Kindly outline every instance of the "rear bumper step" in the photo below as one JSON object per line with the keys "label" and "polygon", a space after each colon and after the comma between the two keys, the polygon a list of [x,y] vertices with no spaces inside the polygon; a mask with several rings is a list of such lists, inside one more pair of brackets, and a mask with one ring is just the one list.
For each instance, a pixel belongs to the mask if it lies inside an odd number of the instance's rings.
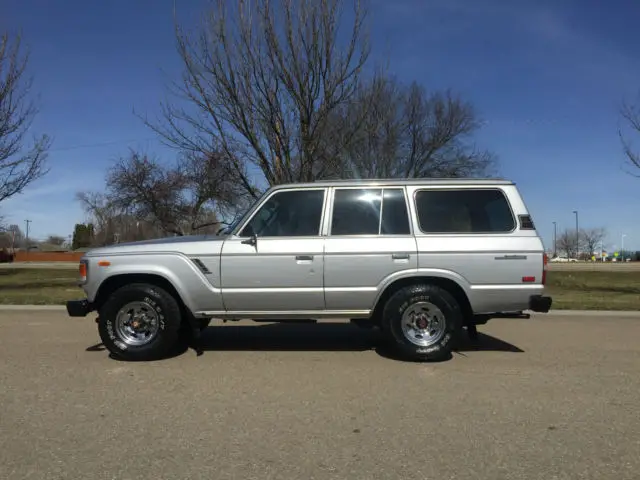
{"label": "rear bumper step", "polygon": [[552,303],[552,298],[548,296],[536,295],[532,295],[529,300],[529,310],[534,312],[549,313]]}

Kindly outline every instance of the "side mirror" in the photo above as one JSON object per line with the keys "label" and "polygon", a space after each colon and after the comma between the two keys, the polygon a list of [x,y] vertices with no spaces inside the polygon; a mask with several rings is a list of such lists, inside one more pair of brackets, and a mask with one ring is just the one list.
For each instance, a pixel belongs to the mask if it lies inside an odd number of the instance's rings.
{"label": "side mirror", "polygon": [[255,234],[253,235],[247,239],[242,241],[241,243],[244,244],[250,245],[255,247],[257,244],[257,237]]}
{"label": "side mirror", "polygon": [[249,236],[249,238],[240,242],[243,244],[251,245],[255,247],[257,244],[257,236],[254,231],[251,225],[246,225],[241,234],[242,237]]}

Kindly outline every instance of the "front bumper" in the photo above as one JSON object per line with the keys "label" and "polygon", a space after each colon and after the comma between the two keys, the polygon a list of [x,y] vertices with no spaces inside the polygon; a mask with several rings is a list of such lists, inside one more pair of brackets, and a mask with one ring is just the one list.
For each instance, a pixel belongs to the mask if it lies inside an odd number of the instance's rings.
{"label": "front bumper", "polygon": [[94,310],[93,304],[86,299],[80,300],[71,300],[66,302],[66,309],[69,316],[74,317],[83,317],[87,315]]}
{"label": "front bumper", "polygon": [[552,298],[547,296],[537,295],[532,295],[529,300],[529,310],[536,312],[548,313],[551,307],[552,303]]}

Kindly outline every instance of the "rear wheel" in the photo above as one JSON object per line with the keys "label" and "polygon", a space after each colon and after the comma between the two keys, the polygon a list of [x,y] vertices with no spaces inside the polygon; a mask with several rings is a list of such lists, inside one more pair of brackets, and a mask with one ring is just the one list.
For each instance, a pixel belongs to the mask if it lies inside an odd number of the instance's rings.
{"label": "rear wheel", "polygon": [[98,325],[99,334],[103,343],[113,356],[125,360],[136,360],[140,361],[160,359],[171,354],[179,339],[179,329],[181,322],[181,314],[179,306],[175,298],[163,289],[154,285],[144,284],[133,284],[122,287],[114,292],[100,309]]}
{"label": "rear wheel", "polygon": [[446,290],[438,286],[430,284],[414,284],[400,289],[391,296],[386,303],[382,313],[383,331],[401,356],[407,358],[415,360],[432,361],[443,360],[450,357],[461,328],[463,316],[460,306],[454,297]]}

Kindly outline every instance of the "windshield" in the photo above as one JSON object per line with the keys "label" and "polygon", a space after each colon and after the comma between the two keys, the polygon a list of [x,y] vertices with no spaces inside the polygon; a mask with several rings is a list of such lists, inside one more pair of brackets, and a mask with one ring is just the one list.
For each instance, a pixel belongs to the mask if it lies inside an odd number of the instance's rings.
{"label": "windshield", "polygon": [[217,235],[227,235],[231,233],[243,220],[246,216],[248,212],[252,210],[257,203],[262,199],[258,198],[247,208],[237,215],[235,220],[231,224],[224,228],[218,231]]}

